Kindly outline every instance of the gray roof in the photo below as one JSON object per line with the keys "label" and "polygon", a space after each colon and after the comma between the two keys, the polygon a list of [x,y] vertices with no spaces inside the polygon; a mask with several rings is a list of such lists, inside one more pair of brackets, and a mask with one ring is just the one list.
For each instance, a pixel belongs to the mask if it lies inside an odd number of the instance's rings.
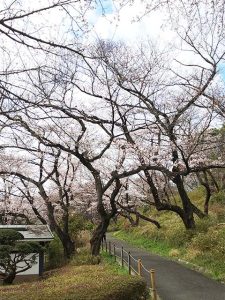
{"label": "gray roof", "polygon": [[49,241],[53,240],[54,237],[48,225],[0,225],[0,229],[14,229],[19,232],[23,235],[25,240],[28,241]]}

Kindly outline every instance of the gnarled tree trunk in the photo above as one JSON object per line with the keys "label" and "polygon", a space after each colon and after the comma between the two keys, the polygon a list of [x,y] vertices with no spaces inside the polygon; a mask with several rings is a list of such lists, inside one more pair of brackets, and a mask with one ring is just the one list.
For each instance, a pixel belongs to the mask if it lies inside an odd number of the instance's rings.
{"label": "gnarled tree trunk", "polygon": [[60,227],[56,226],[58,227],[55,227],[56,232],[63,246],[64,253],[64,257],[67,259],[70,259],[71,257],[75,252],[75,245],[74,241],[72,241],[69,235],[62,231]]}
{"label": "gnarled tree trunk", "polygon": [[16,273],[17,272],[14,271],[10,272],[7,276],[6,274],[6,278],[5,276],[3,280],[3,285],[8,285],[12,284],[16,276]]}
{"label": "gnarled tree trunk", "polygon": [[101,244],[102,241],[107,231],[108,225],[109,227],[110,218],[102,218],[101,222],[99,224],[95,230],[94,231],[92,237],[90,241],[91,247],[91,254],[95,256],[98,256],[100,252]]}
{"label": "gnarled tree trunk", "polygon": [[177,175],[174,179],[173,181],[176,185],[182,202],[183,210],[184,214],[182,219],[186,229],[193,229],[195,228],[195,224],[194,215],[193,206],[190,200],[184,187],[183,181],[180,175]]}
{"label": "gnarled tree trunk", "polygon": [[64,250],[64,257],[68,259],[72,258],[71,257],[75,252],[75,245],[74,241],[73,241],[69,238],[68,238],[65,236],[62,241],[63,246]]}

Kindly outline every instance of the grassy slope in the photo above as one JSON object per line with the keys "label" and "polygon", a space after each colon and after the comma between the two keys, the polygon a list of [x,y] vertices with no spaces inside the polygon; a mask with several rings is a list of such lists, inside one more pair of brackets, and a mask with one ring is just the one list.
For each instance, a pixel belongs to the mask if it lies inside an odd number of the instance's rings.
{"label": "grassy slope", "polygon": [[60,269],[52,276],[44,280],[31,283],[27,283],[4,287],[0,287],[0,300],[53,300],[104,300],[108,299],[115,300],[128,300],[126,299],[134,300],[141,299],[141,295],[145,294],[145,287],[146,285],[143,280],[139,277],[130,276],[123,273],[120,268],[105,260],[105,264],[95,265],[87,265],[79,266],[69,265]]}
{"label": "grassy slope", "polygon": [[[163,227],[159,230],[149,223],[145,222],[140,223],[140,226],[133,228],[129,226],[127,221],[120,221],[119,230],[115,234],[116,237],[123,239],[133,244],[141,247],[155,253],[177,260],[183,260],[190,263],[189,266],[192,268],[197,269],[209,276],[220,281],[225,281],[225,209],[223,204],[213,203],[210,208],[210,216],[202,220],[196,220],[197,224],[197,229],[193,231],[186,231],[179,218],[175,214],[168,212],[158,213],[160,212],[151,211],[151,216],[159,221],[162,226]],[[200,189],[191,193],[190,196],[199,207],[202,207],[203,203],[204,195],[203,191]]]}

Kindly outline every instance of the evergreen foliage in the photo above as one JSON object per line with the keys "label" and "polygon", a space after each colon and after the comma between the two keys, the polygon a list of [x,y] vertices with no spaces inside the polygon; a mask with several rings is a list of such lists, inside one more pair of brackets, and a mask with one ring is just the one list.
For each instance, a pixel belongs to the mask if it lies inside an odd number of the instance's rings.
{"label": "evergreen foliage", "polygon": [[39,243],[33,242],[29,242],[23,241],[24,238],[22,234],[17,231],[13,229],[1,229],[0,232],[0,275],[3,280],[3,284],[12,284],[16,276],[16,275],[29,269],[37,262],[38,253],[43,251],[43,247]]}

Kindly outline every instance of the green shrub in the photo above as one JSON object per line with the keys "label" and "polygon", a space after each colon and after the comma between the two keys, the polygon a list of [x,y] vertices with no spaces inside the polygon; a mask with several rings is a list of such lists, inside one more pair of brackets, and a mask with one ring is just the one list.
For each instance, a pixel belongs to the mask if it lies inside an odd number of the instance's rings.
{"label": "green shrub", "polygon": [[84,218],[81,214],[74,214],[70,216],[69,223],[69,230],[70,236],[74,239],[72,240],[76,240],[77,236],[78,236],[79,232],[85,229],[85,222],[86,222]]}
{"label": "green shrub", "polygon": [[65,263],[64,252],[62,244],[60,240],[57,236],[54,236],[54,240],[50,242],[49,246],[47,247],[46,256],[47,254],[46,270],[48,270],[60,267],[64,265]]}
{"label": "green shrub", "polygon": [[[17,274],[30,268],[37,263],[37,253],[38,253],[44,250],[42,246],[38,243],[34,242],[24,241],[23,242],[24,238],[22,234],[13,229],[0,229],[0,263],[1,271],[3,279],[3,284],[12,284]],[[20,265],[22,260],[23,264]]]}
{"label": "green shrub", "polygon": [[88,231],[92,231],[94,229],[95,225],[90,221],[86,221],[85,226],[85,228],[84,229]]}
{"label": "green shrub", "polygon": [[14,229],[1,229],[0,232],[0,245],[10,245],[14,246],[17,240],[23,240],[24,238],[22,234]]}
{"label": "green shrub", "polygon": [[86,220],[83,215],[79,214],[74,214],[70,216],[69,223],[69,233],[73,241],[75,241],[75,243],[76,247],[79,242],[79,235],[81,232],[82,231],[86,230],[90,231],[93,230],[94,225],[89,221]]}

